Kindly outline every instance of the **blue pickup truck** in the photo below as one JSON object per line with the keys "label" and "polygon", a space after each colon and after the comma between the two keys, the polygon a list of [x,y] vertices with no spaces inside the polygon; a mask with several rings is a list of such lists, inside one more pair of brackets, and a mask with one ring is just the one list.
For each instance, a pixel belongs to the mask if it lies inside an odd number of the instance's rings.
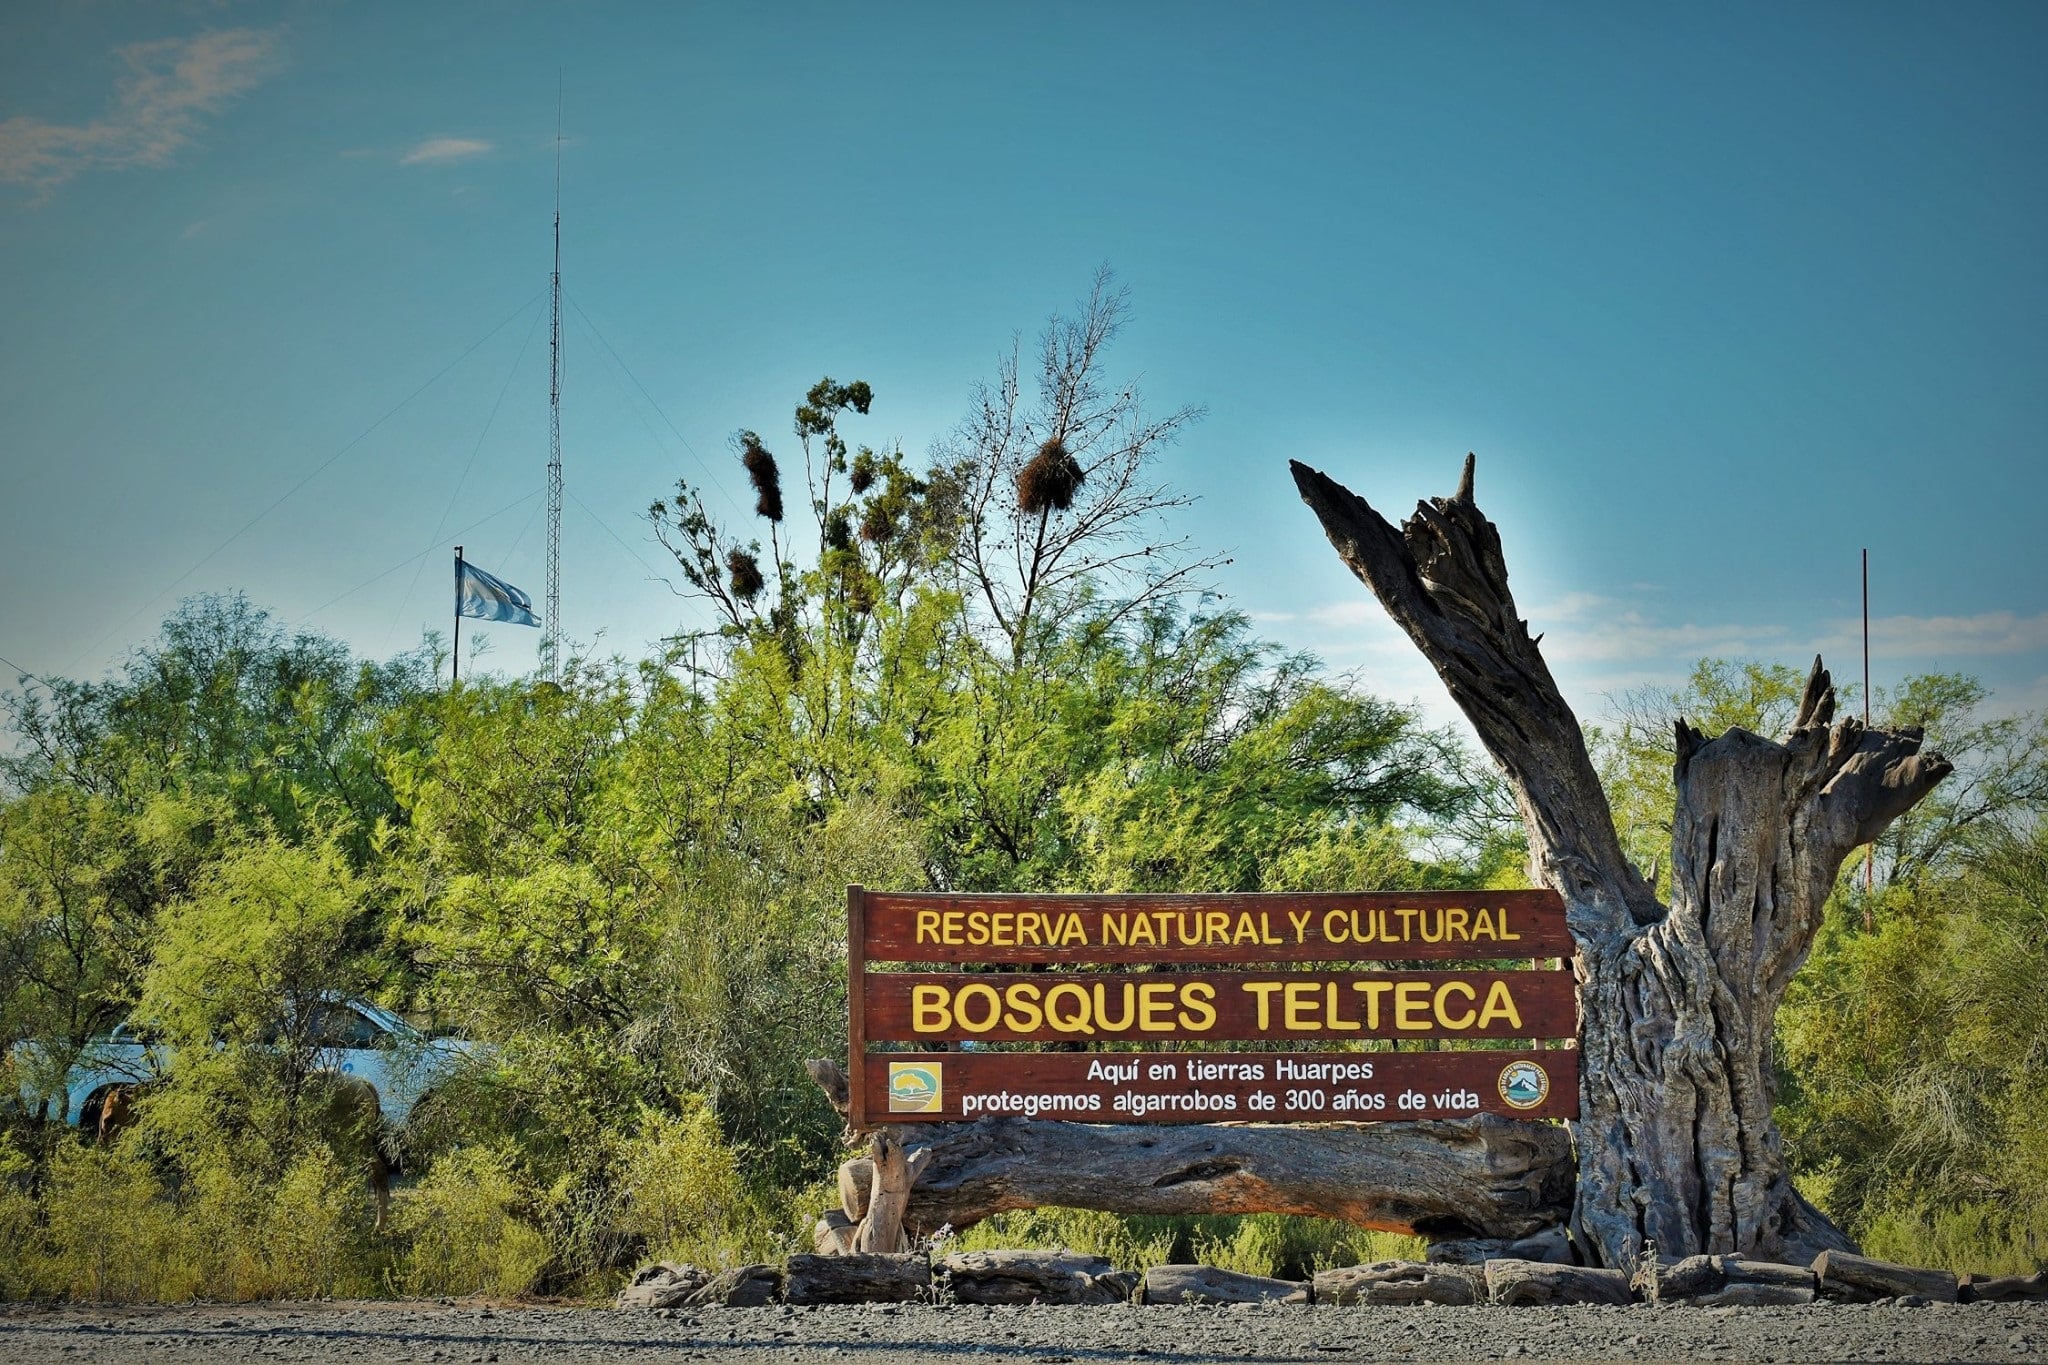
{"label": "blue pickup truck", "polygon": [[[365,1000],[337,996],[324,997],[310,1007],[308,1038],[317,1049],[318,1068],[362,1080],[374,1091],[384,1123],[401,1127],[421,1100],[448,1078],[476,1049],[476,1044],[461,1039],[429,1037],[390,1011]],[[171,1050],[128,1021],[91,1040],[64,1078],[65,1121],[73,1126],[96,1123],[107,1094],[117,1087],[151,1084],[166,1078],[174,1059]],[[23,1095],[33,1105],[37,1096]]]}

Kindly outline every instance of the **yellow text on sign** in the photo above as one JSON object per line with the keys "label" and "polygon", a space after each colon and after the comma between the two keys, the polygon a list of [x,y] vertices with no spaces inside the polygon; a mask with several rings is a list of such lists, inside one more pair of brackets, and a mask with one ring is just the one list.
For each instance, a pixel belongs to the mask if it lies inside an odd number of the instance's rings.
{"label": "yellow text on sign", "polygon": [[[1217,1026],[1216,987],[1211,982],[1061,982],[1050,985],[1023,980],[999,988],[985,982],[913,985],[911,992],[911,1025],[917,1035],[983,1034],[995,1031],[1091,1036],[1099,1032],[1200,1036]],[[1454,978],[1442,982],[1367,980],[1344,983],[1310,980],[1246,980],[1237,986],[1250,997],[1258,1030],[1320,1035],[1382,1030],[1419,1033],[1523,1026],[1522,1015],[1507,980],[1478,983]]]}
{"label": "yellow text on sign", "polygon": [[926,984],[912,988],[912,1028],[917,1034],[936,1035],[957,1029],[972,1034],[989,1033],[999,1025],[1013,1032],[1034,1032],[1048,1028],[1059,1033],[1086,1036],[1102,1030],[1119,1031],[1135,1028],[1142,1032],[1163,1034],[1207,1032],[1216,1022],[1214,987],[1205,982],[1158,982],[1085,985],[1070,981],[1043,987],[1031,981],[1008,984],[999,996],[994,986],[977,982],[960,987]]}
{"label": "yellow text on sign", "polygon": [[916,944],[961,947],[1233,947],[1276,946],[1309,942],[1313,928],[1330,944],[1471,943],[1513,943],[1523,937],[1509,927],[1506,908],[1461,908],[1375,907],[1349,910],[1268,912],[1188,911],[1105,911],[1100,917],[1100,944],[1091,941],[1089,921],[1076,912],[918,910],[913,927]]}
{"label": "yellow text on sign", "polygon": [[1476,1027],[1483,1030],[1499,1022],[1518,1029],[1523,1022],[1506,981],[1490,982],[1482,1005],[1475,984],[1455,979],[1434,986],[1428,981],[1353,981],[1349,991],[1362,998],[1362,1009],[1347,1015],[1339,1004],[1359,1005],[1358,1000],[1345,1001],[1336,982],[1294,981],[1250,981],[1241,987],[1256,997],[1258,1027],[1264,1031],[1278,1026],[1289,1031],[1309,1033],[1377,1030],[1381,1027],[1383,1003],[1394,1031],[1423,1032],[1438,1028],[1460,1031]]}

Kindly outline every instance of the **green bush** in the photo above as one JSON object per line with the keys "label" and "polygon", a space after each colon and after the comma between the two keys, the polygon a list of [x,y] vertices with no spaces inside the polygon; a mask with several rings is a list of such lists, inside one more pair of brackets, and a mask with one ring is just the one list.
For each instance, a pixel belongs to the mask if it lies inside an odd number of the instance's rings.
{"label": "green bush", "polygon": [[1106,1258],[1119,1270],[1141,1270],[1170,1261],[1174,1240],[1171,1232],[1139,1233],[1133,1226],[1138,1220],[1106,1212],[1052,1207],[1001,1213],[976,1224],[945,1243],[944,1252],[1030,1248],[1063,1249]]}
{"label": "green bush", "polygon": [[369,1193],[360,1174],[348,1170],[324,1147],[314,1146],[292,1163],[271,1193],[254,1230],[253,1245],[262,1274],[251,1298],[360,1297],[377,1292],[381,1257],[370,1233],[372,1218]]}
{"label": "green bush", "polygon": [[30,1184],[35,1174],[35,1161],[19,1149],[12,1134],[0,1130],[0,1302],[31,1297],[36,1289],[36,1255],[42,1236],[40,1209]]}
{"label": "green bush", "polygon": [[1142,1270],[1155,1265],[1198,1263],[1254,1275],[1308,1280],[1320,1269],[1392,1259],[1421,1261],[1426,1247],[1421,1238],[1367,1230],[1336,1220],[1273,1214],[1233,1216],[1168,1216],[1132,1215],[1054,1207],[1001,1213],[969,1228],[946,1244],[947,1252],[1011,1248],[1060,1248],[1106,1257],[1117,1269]]}
{"label": "green bush", "polygon": [[503,1149],[470,1146],[444,1154],[414,1187],[395,1196],[391,1219],[392,1232],[406,1245],[406,1255],[392,1282],[400,1293],[410,1296],[474,1295],[506,1299],[526,1293],[535,1285],[550,1259],[550,1250],[541,1232],[518,1216],[518,1209],[530,1202],[530,1193],[519,1185],[512,1156]]}
{"label": "green bush", "polygon": [[1984,839],[1961,874],[1936,884],[1883,889],[1869,905],[1874,929],[1862,933],[1855,910],[1839,905],[1778,1019],[1784,1078],[1780,1114],[1795,1167],[1822,1195],[1817,1202],[1859,1239],[1904,1261],[1988,1272],[1996,1266],[2029,1271],[2048,1266],[2048,1140],[2037,1117],[2038,1098],[2048,1078],[2048,828]]}
{"label": "green bush", "polygon": [[2003,1202],[1977,1201],[1937,1208],[1885,1209],[1865,1219],[1861,1241],[1866,1254],[1898,1263],[1943,1268],[1960,1273],[2027,1275],[2048,1266],[2048,1210],[2036,1203],[2018,1207]]}
{"label": "green bush", "polygon": [[44,1253],[31,1278],[44,1291],[100,1303],[188,1298],[196,1285],[181,1239],[176,1211],[133,1141],[92,1146],[66,1138],[52,1154],[45,1202]]}
{"label": "green bush", "polygon": [[644,1247],[647,1259],[692,1263],[720,1269],[743,1263],[780,1259],[788,1253],[787,1240],[777,1235],[745,1183],[736,1153],[722,1139],[716,1117],[708,1106],[697,1101],[678,1116],[644,1111],[638,1135],[627,1145],[623,1167],[625,1198],[622,1222]]}

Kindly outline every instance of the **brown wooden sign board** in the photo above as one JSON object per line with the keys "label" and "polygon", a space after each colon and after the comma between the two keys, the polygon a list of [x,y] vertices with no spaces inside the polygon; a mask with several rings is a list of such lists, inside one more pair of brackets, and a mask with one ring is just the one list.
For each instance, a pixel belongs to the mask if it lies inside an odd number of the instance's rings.
{"label": "brown wooden sign board", "polygon": [[866,1033],[870,1041],[1148,1041],[1158,1043],[1366,1038],[1566,1038],[1576,1033],[1572,979],[1564,971],[1474,972],[1059,972],[1039,973],[872,973],[867,976]]}
{"label": "brown wooden sign board", "polygon": [[864,1080],[874,1104],[869,1121],[940,1122],[1003,1116],[1115,1123],[1375,1121],[1460,1118],[1483,1112],[1523,1118],[1568,1118],[1576,1112],[1577,1051],[1487,1051],[1435,1053],[1017,1052],[886,1053],[866,1055]]}
{"label": "brown wooden sign board", "polygon": [[[1545,968],[1573,951],[1560,898],[1549,892],[1502,892],[1052,896],[867,893],[848,888],[850,1117],[857,1130],[879,1121],[939,1121],[1001,1112],[1101,1122],[1295,1121],[1447,1117],[1486,1111],[1535,1118],[1576,1114],[1576,1055],[1569,1050],[1402,1053],[986,1052],[976,1044],[1026,1041],[1086,1047],[1110,1042],[1186,1045],[1244,1041],[1355,1042],[1370,1038],[1563,1039],[1577,1035],[1571,976]],[[1328,963],[1483,962],[1474,970],[1332,970]],[[870,971],[874,963],[967,965],[977,971]],[[1316,1061],[1350,1081],[1318,1083],[1298,1069]],[[961,1051],[869,1053],[872,1041]],[[1143,964],[1168,971],[1075,970]],[[1255,1078],[1247,1068],[1262,1068],[1297,1084]]]}
{"label": "brown wooden sign board", "polygon": [[1568,956],[1574,951],[1558,895],[1545,891],[1486,891],[1482,892],[1164,895],[957,895],[937,893],[864,893],[865,949],[868,961],[916,963],[1031,964],[1070,963],[1240,964],[1244,963],[1509,959]]}

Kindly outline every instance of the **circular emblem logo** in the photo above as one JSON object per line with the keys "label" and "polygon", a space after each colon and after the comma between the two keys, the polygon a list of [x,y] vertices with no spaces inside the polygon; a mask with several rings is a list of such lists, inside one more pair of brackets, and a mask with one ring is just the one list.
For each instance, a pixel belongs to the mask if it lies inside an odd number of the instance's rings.
{"label": "circular emblem logo", "polygon": [[943,1074],[941,1063],[919,1064],[890,1063],[888,1079],[888,1104],[891,1112],[937,1112],[941,1109]]}
{"label": "circular emblem logo", "polygon": [[1550,1082],[1546,1071],[1534,1061],[1520,1060],[1503,1067],[1498,1080],[1498,1090],[1503,1100],[1511,1107],[1522,1110],[1534,1108],[1544,1101],[1550,1089]]}

